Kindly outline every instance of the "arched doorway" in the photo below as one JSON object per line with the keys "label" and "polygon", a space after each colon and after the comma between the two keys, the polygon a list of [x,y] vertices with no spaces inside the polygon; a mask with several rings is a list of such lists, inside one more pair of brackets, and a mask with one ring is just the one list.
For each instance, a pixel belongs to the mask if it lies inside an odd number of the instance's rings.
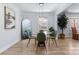
{"label": "arched doorway", "polygon": [[32,34],[31,21],[28,19],[23,19],[21,23],[21,38],[24,39],[28,39],[31,35]]}

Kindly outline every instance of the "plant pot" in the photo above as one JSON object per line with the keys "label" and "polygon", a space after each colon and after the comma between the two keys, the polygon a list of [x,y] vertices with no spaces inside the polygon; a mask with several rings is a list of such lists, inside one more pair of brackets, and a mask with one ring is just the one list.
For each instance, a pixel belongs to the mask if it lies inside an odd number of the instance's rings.
{"label": "plant pot", "polygon": [[65,34],[61,33],[60,35],[60,39],[64,39],[65,38]]}

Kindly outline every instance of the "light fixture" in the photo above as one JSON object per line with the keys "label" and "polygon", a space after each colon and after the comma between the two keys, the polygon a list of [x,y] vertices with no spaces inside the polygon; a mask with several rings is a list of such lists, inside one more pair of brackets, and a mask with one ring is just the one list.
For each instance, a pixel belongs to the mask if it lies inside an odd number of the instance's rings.
{"label": "light fixture", "polygon": [[43,3],[39,3],[39,6],[43,6],[45,4]]}

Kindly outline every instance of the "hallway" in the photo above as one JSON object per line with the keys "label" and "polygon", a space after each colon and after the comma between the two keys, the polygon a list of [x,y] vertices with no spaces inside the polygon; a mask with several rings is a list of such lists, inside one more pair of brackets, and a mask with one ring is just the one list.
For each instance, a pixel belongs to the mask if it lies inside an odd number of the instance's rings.
{"label": "hallway", "polygon": [[[57,40],[58,46],[58,47],[54,44],[53,44],[51,40],[50,43],[51,43],[49,48],[48,41],[47,41],[46,45],[46,49],[42,48],[38,48],[38,50],[36,53],[36,48],[34,43],[34,39],[33,38],[28,46],[27,48],[27,44],[28,40],[23,40],[19,42],[7,50],[0,55],[76,55],[74,54],[78,55],[79,53],[79,41],[78,40],[68,39],[61,39]],[[47,53],[46,51],[47,48]]]}

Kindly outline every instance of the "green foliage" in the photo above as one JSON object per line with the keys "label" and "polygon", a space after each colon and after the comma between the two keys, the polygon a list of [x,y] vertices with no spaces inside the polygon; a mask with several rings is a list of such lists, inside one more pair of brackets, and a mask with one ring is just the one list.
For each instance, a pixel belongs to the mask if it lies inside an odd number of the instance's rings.
{"label": "green foliage", "polygon": [[56,33],[53,27],[51,27],[49,28],[50,36],[56,37]]}
{"label": "green foliage", "polygon": [[63,33],[63,28],[64,30],[67,26],[68,20],[67,22],[68,19],[64,13],[63,15],[61,15],[58,19],[58,25],[62,31],[62,35]]}
{"label": "green foliage", "polygon": [[54,31],[54,29],[55,28],[51,27],[49,29],[50,32]]}
{"label": "green foliage", "polygon": [[63,15],[58,18],[58,25],[60,28],[61,29],[65,29],[67,26],[68,21],[67,23],[67,21],[68,19],[64,13]]}

